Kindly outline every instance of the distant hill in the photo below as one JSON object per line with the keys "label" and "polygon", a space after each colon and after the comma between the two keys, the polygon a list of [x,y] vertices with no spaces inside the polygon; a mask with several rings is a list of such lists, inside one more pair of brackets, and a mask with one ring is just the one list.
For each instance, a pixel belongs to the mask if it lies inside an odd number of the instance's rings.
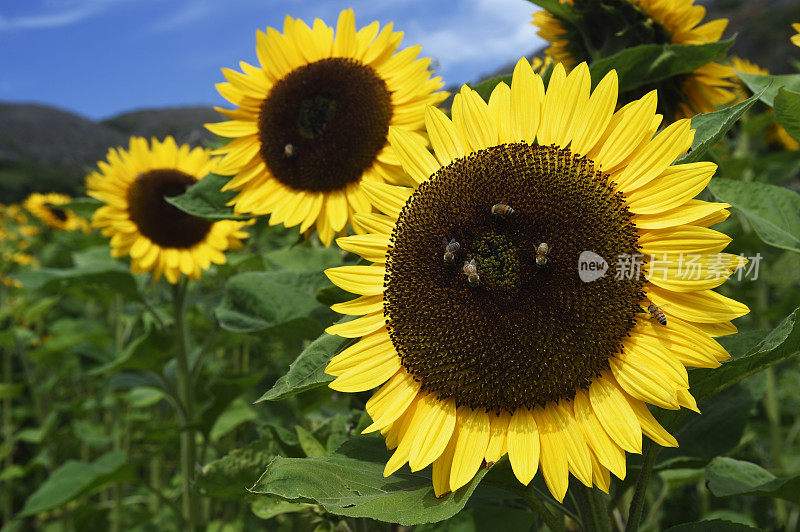
{"label": "distant hill", "polygon": [[203,128],[204,123],[221,120],[222,116],[209,107],[181,107],[156,110],[144,110],[125,113],[100,122],[96,122],[72,113],[46,105],[0,103],[0,204],[18,201],[34,191],[55,191],[78,195],[82,193],[84,176],[105,156],[108,148],[126,144],[131,135],[162,138],[172,134],[178,142],[200,145],[213,140],[214,136]]}

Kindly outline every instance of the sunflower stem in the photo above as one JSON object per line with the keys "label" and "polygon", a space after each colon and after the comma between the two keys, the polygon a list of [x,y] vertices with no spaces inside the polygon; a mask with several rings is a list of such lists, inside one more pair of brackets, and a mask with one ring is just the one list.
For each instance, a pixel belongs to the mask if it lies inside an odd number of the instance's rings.
{"label": "sunflower stem", "polygon": [[554,515],[546,506],[533,489],[525,489],[522,493],[524,497],[531,507],[542,519],[553,532],[564,532],[565,528],[562,517]]}
{"label": "sunflower stem", "polygon": [[607,505],[598,489],[590,488],[583,485],[578,485],[574,491],[576,494],[576,501],[584,531],[611,532],[610,517],[607,510]]}
{"label": "sunflower stem", "polygon": [[182,495],[183,511],[188,530],[195,531],[197,522],[197,506],[191,485],[193,474],[196,453],[195,446],[195,431],[192,426],[194,419],[192,385],[188,359],[188,331],[185,314],[186,306],[187,278],[182,278],[178,284],[173,285],[173,304],[176,341],[176,358],[178,373],[179,400],[183,408],[179,409],[180,431],[180,463],[182,486]]}
{"label": "sunflower stem", "polygon": [[629,510],[628,518],[624,532],[632,532],[638,530],[642,515],[647,488],[655,461],[659,450],[657,445],[649,441],[645,445],[642,467],[638,477],[635,489]]}

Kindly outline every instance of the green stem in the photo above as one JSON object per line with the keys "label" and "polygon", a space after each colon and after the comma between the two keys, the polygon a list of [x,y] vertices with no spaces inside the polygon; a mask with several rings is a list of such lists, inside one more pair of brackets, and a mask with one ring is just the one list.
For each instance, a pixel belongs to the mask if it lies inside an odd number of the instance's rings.
{"label": "green stem", "polygon": [[[772,467],[776,469],[779,475],[782,470],[782,440],[780,418],[780,413],[777,394],[777,385],[774,367],[770,367],[765,370],[766,376],[766,388],[765,392],[764,403],[766,414],[769,424],[770,446],[770,460]],[[774,502],[776,511],[778,524],[781,525],[786,524],[787,510],[785,502],[776,498]]]}
{"label": "green stem", "polygon": [[638,530],[642,515],[647,488],[655,461],[659,451],[658,446],[649,441],[645,445],[642,467],[638,478],[629,511],[627,523],[625,529],[626,532],[632,532]]}
{"label": "green stem", "polygon": [[583,526],[582,530],[604,532],[611,532],[610,521],[605,502],[600,495],[599,490],[587,487],[583,485],[578,485],[575,489],[569,488],[575,493],[576,505],[579,511],[581,520]]}
{"label": "green stem", "polygon": [[545,505],[543,501],[539,497],[532,489],[527,489],[522,492],[523,496],[529,504],[548,526],[553,532],[565,532],[565,527],[562,518],[553,514]]}
{"label": "green stem", "polygon": [[[7,472],[13,464],[13,435],[12,400],[10,394],[3,399],[3,439],[11,448],[7,450],[7,454],[4,460],[4,467]],[[3,496],[3,522],[10,523],[13,516],[13,499],[12,480],[8,479],[5,483],[6,484]],[[3,383],[10,387],[13,383],[12,378],[12,352],[8,349],[3,349]]]}
{"label": "green stem", "polygon": [[191,485],[193,476],[196,452],[195,445],[195,431],[193,427],[194,418],[191,375],[189,368],[188,353],[189,353],[188,332],[185,313],[186,307],[187,280],[183,277],[180,282],[173,286],[173,296],[174,318],[176,337],[176,358],[178,373],[179,398],[183,408],[179,412],[181,427],[180,441],[182,493],[184,518],[189,530],[195,530],[197,522],[197,505]]}

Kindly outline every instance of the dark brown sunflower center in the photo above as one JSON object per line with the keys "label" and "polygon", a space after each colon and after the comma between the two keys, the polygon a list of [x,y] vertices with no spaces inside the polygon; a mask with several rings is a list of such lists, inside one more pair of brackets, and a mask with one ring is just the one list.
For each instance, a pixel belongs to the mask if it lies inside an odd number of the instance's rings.
{"label": "dark brown sunflower center", "polygon": [[194,177],[175,169],[157,169],[140,174],[134,181],[127,194],[129,216],[142,234],[161,247],[168,248],[189,248],[202,241],[207,235],[213,224],[207,220],[187,214],[168,203],[164,198],[184,194],[196,181]]}
{"label": "dark brown sunflower center", "polygon": [[372,165],[385,143],[392,114],[391,97],[386,84],[371,67],[349,58],[328,58],[297,68],[275,84],[262,104],[259,119],[259,136],[261,144],[261,156],[272,174],[282,183],[295,189],[316,192],[327,192],[341,189],[359,180],[363,172]]}
{"label": "dark brown sunflower center", "polygon": [[[421,186],[405,206],[394,230],[387,263],[385,303],[390,335],[404,366],[424,388],[442,398],[454,398],[457,404],[494,411],[509,411],[574,397],[577,388],[585,387],[608,366],[608,359],[621,351],[621,342],[633,324],[645,279],[614,276],[617,259],[637,253],[638,234],[623,199],[590,160],[572,155],[568,149],[515,144],[491,147],[450,163]],[[586,283],[579,277],[579,261],[583,252],[595,253],[610,265],[606,275]],[[459,246],[445,261],[446,248],[453,238]]]}
{"label": "dark brown sunflower center", "polygon": [[55,204],[45,203],[44,206],[50,213],[60,221],[63,222],[67,221],[67,215],[65,211],[61,209],[55,208],[56,206]]}

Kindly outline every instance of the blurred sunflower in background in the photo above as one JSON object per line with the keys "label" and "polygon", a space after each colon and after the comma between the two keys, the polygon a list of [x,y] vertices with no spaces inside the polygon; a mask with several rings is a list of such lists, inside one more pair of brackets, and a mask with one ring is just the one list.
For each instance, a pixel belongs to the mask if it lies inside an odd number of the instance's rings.
{"label": "blurred sunflower in background", "polygon": [[88,232],[89,228],[88,221],[69,210],[54,208],[57,206],[66,204],[72,201],[72,198],[68,195],[56,193],[33,193],[24,200],[23,205],[25,209],[40,220],[50,228],[61,231],[74,231],[78,230]]}
{"label": "blurred sunflower in background", "polygon": [[[617,0],[610,2],[597,2],[589,0],[561,0],[561,4],[569,4],[577,15],[577,20],[570,21],[546,10],[534,12],[532,24],[539,29],[537,33],[551,44],[545,53],[567,66],[608,56],[634,46],[648,44],[701,44],[719,41],[727,25],[728,19],[719,19],[701,24],[706,12],[704,7],[693,4],[693,0],[664,1],[660,0]],[[625,101],[637,98],[652,89],[657,89],[659,96],[658,112],[671,121],[713,111],[719,106],[730,104],[734,100],[735,75],[730,67],[711,61],[690,73],[671,77],[624,97]]]}
{"label": "blurred sunflower in background", "polygon": [[98,163],[99,169],[86,177],[87,194],[107,204],[95,210],[91,224],[102,230],[103,235],[111,238],[112,257],[131,256],[131,270],[135,273],[146,273],[152,271],[156,280],[162,275],[171,283],[177,283],[181,274],[196,280],[212,263],[225,264],[225,250],[241,248],[241,240],[249,235],[242,228],[247,223],[228,220],[214,222],[187,214],[167,202],[164,198],[183,194],[196,182],[214,170],[218,160],[211,156],[210,150],[183,145],[178,146],[172,137],[167,137],[164,141],[152,140],[150,144],[143,138],[131,137],[128,151],[122,148],[110,149],[106,160]]}
{"label": "blurred sunflower in background", "polygon": [[431,78],[430,59],[417,59],[421,46],[412,46],[397,53],[403,34],[394,31],[391,23],[381,29],[377,21],[357,31],[352,9],[341,11],[335,31],[317,18],[311,28],[304,21],[286,16],[282,34],[272,28],[256,34],[260,68],[241,62],[242,73],[228,69],[222,69],[227,82],[216,85],[221,95],[238,107],[234,110],[217,109],[231,120],[206,126],[211,132],[233,140],[214,153],[226,154],[215,173],[233,176],[224,188],[238,191],[233,204],[236,213],[270,214],[270,224],[299,225],[302,233],[310,232],[315,225],[322,242],[328,246],[336,233],[344,232],[354,213],[371,209],[359,185],[362,181],[400,183],[404,177],[397,156],[385,138],[390,126],[405,127],[418,136],[423,127],[425,105],[440,103],[448,94],[439,91],[443,84],[440,78]]}
{"label": "blurred sunflower in background", "polygon": [[[469,483],[484,462],[491,464],[507,453],[516,478],[527,485],[539,469],[555,499],[564,500],[570,473],[585,485],[609,490],[610,472],[622,479],[626,473],[625,452],[641,453],[643,434],[664,447],[678,444],[649,412],[647,403],[668,409],[698,409],[689,389],[686,366],[716,368],[729,354],[712,338],[737,331],[730,321],[749,312],[746,306],[712,291],[740,265],[740,257],[722,252],[731,238],[707,227],[727,218],[729,205],[695,200],[717,169],[713,163],[671,164],[691,146],[694,133],[687,119],[678,120],[654,136],[663,118],[657,112],[656,90],[617,110],[618,82],[613,70],[593,90],[587,64],[580,63],[568,74],[561,64],[555,66],[547,88],[523,58],[514,70],[511,86],[497,84],[487,104],[467,86],[453,99],[452,120],[433,106],[426,109],[425,121],[434,156],[418,135],[390,127],[389,141],[414,187],[367,182],[362,185],[366,195],[381,213],[355,215],[369,233],[337,239],[337,244],[374,264],[331,268],[325,273],[338,286],[361,297],[331,307],[340,313],[362,317],[330,327],[326,332],[360,340],[332,358],[325,372],[336,377],[329,387],[342,392],[361,392],[380,387],[365,406],[373,422],[364,432],[381,431],[393,453],[384,470],[388,476],[408,462],[413,472],[432,464],[433,486],[438,497]],[[590,281],[580,279],[578,265],[585,253],[612,266],[622,258],[643,257],[642,273],[656,270],[651,255],[668,264],[656,275],[617,276],[611,271]],[[678,257],[697,253],[701,264],[719,273],[715,278],[682,279]]]}
{"label": "blurred sunflower in background", "polygon": [[[800,149],[800,144],[779,124],[775,120],[770,125],[767,137],[768,141],[779,145],[786,150],[796,150]],[[749,74],[770,75],[770,71],[746,59],[736,56],[732,56],[730,60],[730,65],[736,72]],[[750,96],[749,88],[740,80],[734,90],[736,97],[736,102],[742,101]]]}
{"label": "blurred sunflower in background", "polygon": [[800,47],[800,23],[793,23],[792,26],[793,30],[797,32],[798,33],[790,37],[790,41],[796,46]]}

